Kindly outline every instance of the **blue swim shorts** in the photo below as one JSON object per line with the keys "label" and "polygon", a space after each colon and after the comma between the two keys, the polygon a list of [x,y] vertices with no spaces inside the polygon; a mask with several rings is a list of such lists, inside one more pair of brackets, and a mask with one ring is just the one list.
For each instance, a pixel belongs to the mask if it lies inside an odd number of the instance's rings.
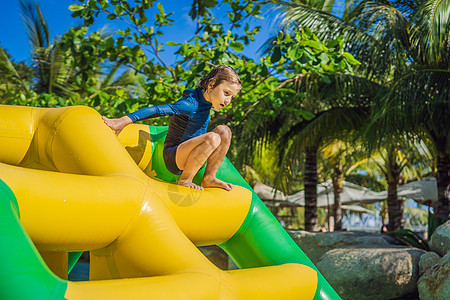
{"label": "blue swim shorts", "polygon": [[177,147],[179,146],[175,146],[171,147],[165,148],[163,150],[163,158],[167,169],[172,173],[176,175],[180,175],[182,172],[178,167],[176,163],[176,157]]}

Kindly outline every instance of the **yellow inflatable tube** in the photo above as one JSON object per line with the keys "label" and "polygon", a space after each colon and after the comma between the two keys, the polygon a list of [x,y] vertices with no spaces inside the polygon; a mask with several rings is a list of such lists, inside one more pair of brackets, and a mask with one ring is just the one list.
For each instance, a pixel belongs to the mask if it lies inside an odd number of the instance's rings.
{"label": "yellow inflatable tube", "polygon": [[[18,201],[21,225],[65,288],[64,298],[72,299],[312,299],[316,293],[317,272],[306,265],[291,264],[233,271],[220,271],[197,249],[196,245],[220,244],[229,240],[239,229],[247,215],[251,204],[251,191],[237,185],[231,192],[219,189],[207,189],[202,192],[152,178],[151,169],[151,143],[142,143],[142,136],[148,136],[148,126],[130,125],[119,140],[103,122],[100,115],[93,109],[81,106],[49,109],[0,105],[0,179],[10,187]],[[90,282],[65,282],[67,276],[67,251],[91,251]],[[124,146],[130,149],[143,148],[131,155],[125,150]]]}

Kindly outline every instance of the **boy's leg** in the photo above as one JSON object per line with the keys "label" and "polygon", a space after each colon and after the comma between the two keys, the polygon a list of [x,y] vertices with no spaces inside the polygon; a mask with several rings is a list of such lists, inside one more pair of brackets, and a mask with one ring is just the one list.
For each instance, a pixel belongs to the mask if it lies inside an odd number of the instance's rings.
{"label": "boy's leg", "polygon": [[184,142],[177,147],[176,158],[176,163],[178,168],[183,171],[177,184],[193,188],[203,190],[203,187],[197,185],[192,182],[195,175],[208,159],[211,155],[221,144],[221,139],[220,135],[214,132],[210,132]]}
{"label": "boy's leg", "polygon": [[212,131],[220,136],[220,144],[210,156],[209,156],[202,183],[200,184],[204,187],[215,187],[222,188],[226,190],[230,190],[234,187],[231,183],[227,183],[223,181],[216,178],[216,173],[218,169],[223,161],[227,153],[230,146],[232,134],[231,130],[226,125],[220,125],[215,128]]}

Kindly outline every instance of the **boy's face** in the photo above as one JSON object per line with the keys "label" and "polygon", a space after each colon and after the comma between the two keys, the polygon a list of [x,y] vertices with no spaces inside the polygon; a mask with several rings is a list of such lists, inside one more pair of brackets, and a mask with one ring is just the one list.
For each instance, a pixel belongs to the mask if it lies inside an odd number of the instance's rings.
{"label": "boy's face", "polygon": [[214,109],[218,110],[226,106],[231,102],[232,98],[236,96],[239,92],[242,87],[238,84],[234,83],[230,83],[226,81],[220,82],[220,84],[213,88],[208,88],[208,91],[206,92],[205,99],[209,102],[211,102]]}

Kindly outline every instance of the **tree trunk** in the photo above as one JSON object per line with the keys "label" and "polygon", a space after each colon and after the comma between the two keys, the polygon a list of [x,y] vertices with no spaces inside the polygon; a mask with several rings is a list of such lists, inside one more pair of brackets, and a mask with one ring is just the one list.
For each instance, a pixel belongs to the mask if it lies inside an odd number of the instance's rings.
{"label": "tree trunk", "polygon": [[388,184],[388,196],[387,200],[389,221],[388,226],[388,230],[391,231],[397,230],[403,228],[404,223],[403,214],[403,201],[399,200],[397,196],[397,182],[390,181]]}
{"label": "tree trunk", "polygon": [[396,160],[397,152],[397,147],[389,147],[387,150],[387,161],[386,161],[388,169],[387,168],[386,178],[388,182],[388,195],[387,199],[388,213],[389,222],[387,226],[388,230],[391,231],[402,229],[404,224],[403,213],[403,201],[399,200],[397,196],[397,188],[399,183],[399,179],[401,170]]}
{"label": "tree trunk", "polygon": [[304,180],[305,202],[305,230],[314,231],[318,230],[317,200],[317,147],[313,146],[306,149],[305,170]]}
{"label": "tree trunk", "polygon": [[450,210],[449,206],[450,202],[450,155],[445,154],[443,155],[439,155],[437,159],[437,183],[438,195],[437,208],[435,214],[439,219],[449,220],[449,216]]}
{"label": "tree trunk", "polygon": [[340,195],[342,191],[342,185],[340,172],[336,174],[338,176],[333,177],[332,180],[334,196],[333,214],[335,223],[334,228],[336,230],[341,230],[342,228],[342,213]]}

